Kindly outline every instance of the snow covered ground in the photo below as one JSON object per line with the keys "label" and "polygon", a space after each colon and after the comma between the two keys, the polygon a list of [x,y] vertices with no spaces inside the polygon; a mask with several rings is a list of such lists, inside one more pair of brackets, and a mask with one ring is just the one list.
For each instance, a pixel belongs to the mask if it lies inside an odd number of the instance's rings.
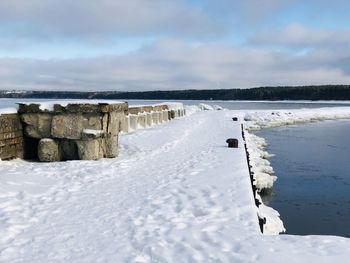
{"label": "snow covered ground", "polygon": [[[138,131],[120,136],[120,157],[113,159],[105,159],[98,161],[75,161],[55,163],[33,163],[17,160],[0,163],[0,262],[331,262],[345,262],[350,256],[350,239],[331,236],[321,236],[261,235],[258,224],[257,210],[252,194],[245,153],[241,137],[240,123],[231,121],[233,116],[250,118],[249,128],[257,127],[265,121],[265,125],[276,116],[270,112],[260,113],[251,112],[247,115],[233,111],[199,111],[188,116],[156,127]],[[240,149],[226,148],[226,138],[239,138]],[[285,118],[301,114],[288,111]]]}

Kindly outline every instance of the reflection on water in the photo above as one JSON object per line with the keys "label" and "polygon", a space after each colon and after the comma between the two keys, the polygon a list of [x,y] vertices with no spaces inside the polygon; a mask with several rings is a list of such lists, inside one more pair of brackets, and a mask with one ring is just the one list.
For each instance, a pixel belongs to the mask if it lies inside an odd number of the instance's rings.
{"label": "reflection on water", "polygon": [[267,129],[257,132],[257,135],[265,138],[269,144],[267,150],[277,155],[270,160],[278,178],[272,191],[262,199],[274,208],[279,212],[289,234],[299,234],[304,235],[313,234],[336,235],[350,237],[350,142],[349,138],[350,130],[350,121],[345,119],[340,121],[328,121],[303,125]]}

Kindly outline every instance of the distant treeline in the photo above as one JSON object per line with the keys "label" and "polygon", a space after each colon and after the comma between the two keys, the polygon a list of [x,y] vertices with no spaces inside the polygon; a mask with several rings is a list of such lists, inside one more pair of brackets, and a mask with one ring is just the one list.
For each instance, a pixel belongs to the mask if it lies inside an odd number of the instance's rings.
{"label": "distant treeline", "polygon": [[204,90],[182,90],[160,91],[130,92],[107,91],[101,92],[79,92],[57,91],[0,91],[0,97],[7,98],[51,98],[92,99],[139,99],[184,100],[350,100],[350,85],[324,85],[320,86],[293,86],[263,87],[247,89],[226,89]]}

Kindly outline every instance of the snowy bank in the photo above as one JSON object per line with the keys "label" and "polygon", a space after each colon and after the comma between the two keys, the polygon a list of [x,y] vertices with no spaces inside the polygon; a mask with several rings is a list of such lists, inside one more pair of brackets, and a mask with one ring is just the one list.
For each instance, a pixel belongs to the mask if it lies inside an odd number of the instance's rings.
{"label": "snowy bank", "polygon": [[300,123],[304,123],[316,121],[329,120],[342,119],[346,119],[350,118],[350,107],[325,107],[327,108],[311,109],[305,109],[283,110],[275,110],[253,111],[247,111],[244,117],[245,123],[245,127],[249,130],[258,130],[264,128],[276,127],[286,125],[291,125]]}
{"label": "snowy bank", "polygon": [[[258,214],[274,214],[270,209],[258,209],[253,198],[240,123],[231,121],[235,111],[199,111],[191,115],[148,130],[140,130],[120,136],[120,158],[95,161],[75,161],[56,163],[29,163],[21,161],[0,162],[0,262],[332,262],[346,262],[350,255],[350,239],[328,236],[261,235],[258,223]],[[226,139],[231,137],[239,140],[239,148],[233,149],[226,146]]]}
{"label": "snowy bank", "polygon": [[[277,178],[274,174],[273,168],[268,160],[272,155],[268,153],[265,149],[267,145],[265,139],[254,135],[251,131],[267,128],[274,127],[325,120],[344,119],[350,118],[350,107],[335,107],[330,108],[310,109],[286,110],[276,110],[254,111],[249,111],[244,114],[244,120],[245,134],[250,163],[256,187],[259,192],[272,187]],[[259,214],[261,218],[266,217],[268,222],[265,227],[268,233],[274,234],[285,231],[282,221],[280,220],[278,212],[269,207],[262,205],[259,209]],[[261,198],[258,199],[262,203]]]}
{"label": "snowy bank", "polygon": [[244,127],[246,131],[246,140],[251,160],[252,169],[254,173],[258,190],[261,191],[266,188],[271,188],[278,177],[273,175],[274,173],[273,169],[267,159],[271,157],[269,153],[265,151],[266,144],[265,140],[251,133],[252,131],[261,129],[281,126],[286,125],[291,125],[310,122],[326,120],[343,119],[350,118],[350,107],[327,107],[329,108],[309,109],[283,110],[272,110],[250,111],[245,112],[244,117]]}

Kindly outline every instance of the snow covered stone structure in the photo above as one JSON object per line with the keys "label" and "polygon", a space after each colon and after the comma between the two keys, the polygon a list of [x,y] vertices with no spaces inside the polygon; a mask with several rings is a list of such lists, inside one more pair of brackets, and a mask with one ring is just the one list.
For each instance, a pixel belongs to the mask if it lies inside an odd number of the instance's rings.
{"label": "snow covered stone structure", "polygon": [[171,102],[171,103],[158,104],[152,105],[134,105],[129,107],[127,116],[123,126],[122,127],[122,131],[127,133],[134,130],[141,129],[167,122],[176,117],[181,117],[186,115],[186,112],[182,103],[175,103]]}
{"label": "snow covered stone structure", "polygon": [[23,124],[24,138],[24,157],[30,159],[37,158],[41,161],[48,162],[66,160],[96,160],[102,158],[110,158],[118,156],[118,135],[125,123],[125,115],[128,110],[128,104],[124,102],[98,103],[89,102],[81,103],[68,102],[68,103],[53,102],[45,105],[33,103],[29,104],[19,104],[19,109],[18,113]]}
{"label": "snow covered stone structure", "polygon": [[18,103],[18,109],[13,109],[0,112],[0,159],[4,160],[17,158],[32,159],[37,159],[44,162],[51,162],[69,160],[95,160],[103,158],[112,158],[118,156],[118,135],[121,131],[127,133],[134,130],[146,128],[166,122],[177,117],[181,117],[186,114],[183,104],[171,102],[152,105],[133,106],[129,107],[128,103],[115,101],[73,100],[66,101]]}
{"label": "snow covered stone structure", "polygon": [[10,113],[8,112],[4,114],[0,114],[0,159],[5,160],[17,158],[23,158],[23,142],[22,125],[18,116],[16,113]]}

